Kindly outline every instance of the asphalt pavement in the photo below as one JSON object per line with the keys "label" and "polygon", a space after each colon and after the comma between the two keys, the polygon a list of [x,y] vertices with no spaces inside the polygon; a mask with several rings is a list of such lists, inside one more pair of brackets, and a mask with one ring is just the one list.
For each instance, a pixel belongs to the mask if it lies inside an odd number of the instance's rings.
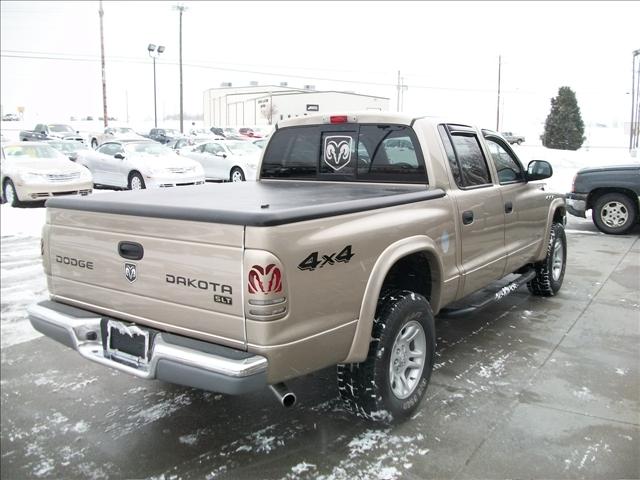
{"label": "asphalt pavement", "polygon": [[[412,419],[400,425],[388,426],[360,420],[345,412],[338,398],[333,368],[290,382],[300,402],[292,409],[282,409],[268,389],[253,395],[234,397],[138,379],[85,361],[78,354],[42,336],[3,344],[1,355],[1,475],[3,479],[44,478],[192,478],[269,479],[292,478],[336,479],[515,478],[640,478],[640,228],[625,236],[601,235],[590,222],[571,217],[567,226],[569,258],[564,285],[558,296],[551,298],[532,297],[524,287],[480,313],[453,320],[437,319],[437,362],[427,396]],[[2,238],[3,298],[13,281],[32,289],[42,289],[38,239]],[[31,296],[12,293],[2,300],[2,321],[20,321],[20,312]],[[26,267],[19,278],[10,275],[12,262]]]}

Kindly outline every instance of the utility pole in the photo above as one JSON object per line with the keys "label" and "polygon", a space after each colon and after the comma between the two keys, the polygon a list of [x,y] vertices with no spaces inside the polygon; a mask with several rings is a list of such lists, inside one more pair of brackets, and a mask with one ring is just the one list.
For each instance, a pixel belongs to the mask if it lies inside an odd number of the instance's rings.
{"label": "utility pole", "polygon": [[397,107],[396,111],[399,112],[400,110],[400,102],[401,82],[401,73],[399,69],[398,71],[397,90]]}
{"label": "utility pole", "polygon": [[[638,138],[640,135],[640,61],[636,66],[636,58],[640,58],[640,49],[633,51],[632,79],[631,102],[630,142],[629,147],[630,152],[638,148]],[[636,73],[638,74],[638,78],[636,80]]]}
{"label": "utility pole", "polygon": [[183,76],[182,53],[182,18],[183,12],[187,10],[187,7],[181,4],[179,4],[173,7],[179,11],[179,61],[180,83],[180,132],[184,134],[183,123]]}
{"label": "utility pole", "polygon": [[103,103],[103,119],[105,129],[108,125],[107,103],[106,84],[105,61],[104,41],[103,26],[103,17],[104,13],[102,5],[102,0],[100,0],[99,5],[100,29],[101,51],[101,59],[102,81]]}
{"label": "utility pole", "polygon": [[497,100],[497,110],[496,127],[496,131],[499,132],[500,130],[500,106],[501,84],[501,55],[499,55],[498,70],[498,77]]}

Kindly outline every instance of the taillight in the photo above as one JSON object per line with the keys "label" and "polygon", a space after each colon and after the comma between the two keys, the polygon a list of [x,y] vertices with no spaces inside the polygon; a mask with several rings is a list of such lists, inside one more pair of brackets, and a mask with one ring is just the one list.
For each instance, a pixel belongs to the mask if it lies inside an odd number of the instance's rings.
{"label": "taillight", "polygon": [[333,115],[335,116],[330,116],[330,123],[333,124],[347,123],[348,119],[349,118],[345,115]]}
{"label": "taillight", "polygon": [[246,282],[245,293],[245,313],[248,318],[255,320],[269,321],[279,319],[285,316],[288,310],[287,289],[283,266],[277,257],[267,251],[245,249],[244,266]]}

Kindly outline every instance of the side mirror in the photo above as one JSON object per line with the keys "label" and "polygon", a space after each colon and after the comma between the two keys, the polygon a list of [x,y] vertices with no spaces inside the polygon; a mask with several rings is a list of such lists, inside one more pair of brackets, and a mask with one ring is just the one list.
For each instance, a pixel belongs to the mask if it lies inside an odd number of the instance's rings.
{"label": "side mirror", "polygon": [[76,153],[72,153],[69,155],[69,159],[74,162],[76,162],[78,158],[78,154]]}
{"label": "side mirror", "polygon": [[553,174],[553,170],[551,165],[549,162],[541,160],[533,160],[528,164],[526,176],[526,181],[532,181],[545,179],[551,177]]}
{"label": "side mirror", "polygon": [[116,153],[114,156],[114,158],[122,160],[126,157],[121,153]]}
{"label": "side mirror", "polygon": [[216,153],[215,156],[223,158],[227,158],[227,155],[224,153]]}

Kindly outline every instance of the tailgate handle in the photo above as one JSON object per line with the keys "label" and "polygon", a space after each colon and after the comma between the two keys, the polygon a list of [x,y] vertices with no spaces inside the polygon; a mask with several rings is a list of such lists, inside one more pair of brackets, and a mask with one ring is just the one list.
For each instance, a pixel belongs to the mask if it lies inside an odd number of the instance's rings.
{"label": "tailgate handle", "polygon": [[138,243],[125,241],[121,241],[118,245],[118,252],[120,256],[126,259],[133,260],[141,260],[144,254],[144,250],[142,245]]}

